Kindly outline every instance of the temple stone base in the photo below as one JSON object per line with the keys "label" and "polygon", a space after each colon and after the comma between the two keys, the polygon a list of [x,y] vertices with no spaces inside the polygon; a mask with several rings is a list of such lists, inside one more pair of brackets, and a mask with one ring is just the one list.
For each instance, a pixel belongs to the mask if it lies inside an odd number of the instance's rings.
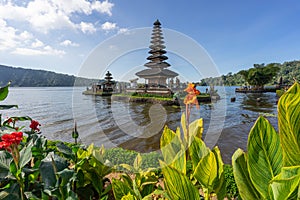
{"label": "temple stone base", "polygon": [[126,89],[126,93],[131,93],[146,94],[162,96],[171,96],[173,94],[172,90],[171,90],[168,88],[146,88],[148,89],[142,88],[139,88],[135,89]]}

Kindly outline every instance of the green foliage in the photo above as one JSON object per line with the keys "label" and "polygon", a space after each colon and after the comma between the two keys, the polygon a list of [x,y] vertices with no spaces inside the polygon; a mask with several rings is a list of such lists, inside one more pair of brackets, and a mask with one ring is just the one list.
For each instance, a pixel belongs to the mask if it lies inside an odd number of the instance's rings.
{"label": "green foliage", "polygon": [[243,77],[248,84],[254,86],[258,87],[262,87],[266,84],[270,82],[277,74],[280,69],[276,64],[269,64],[266,66],[265,67],[263,63],[262,65],[254,65],[254,68],[251,68],[247,70],[243,70],[239,72]]}
{"label": "green foliage", "polygon": [[[129,196],[127,195],[131,195],[131,198],[138,199],[142,199],[149,195],[155,191],[157,182],[158,182],[158,178],[154,171],[150,168],[145,170],[141,168],[142,166],[142,156],[138,153],[132,165],[125,164],[121,164],[121,165],[127,172],[121,175],[121,179],[120,180],[116,179],[113,179],[112,184],[113,191],[114,193],[115,199],[125,199]],[[134,174],[134,176],[132,179],[132,174]]]}
{"label": "green foliage", "polygon": [[[281,64],[279,63],[270,63],[273,65],[278,67],[279,69],[276,75],[271,80],[266,83],[272,85],[276,84],[279,84],[279,81],[281,77],[283,81],[283,84],[292,85],[295,79],[299,81],[300,79],[300,61],[291,61],[289,62],[285,62]],[[199,85],[203,86],[212,85],[220,85],[233,86],[244,85],[247,83],[246,82],[241,74],[242,73],[238,73],[232,74],[234,73],[230,72],[226,75],[223,75],[219,77],[213,77],[202,79],[199,84]],[[260,64],[254,64],[255,67],[263,66],[263,64],[259,65]],[[269,63],[267,66],[270,65]],[[249,70],[244,70],[247,71]],[[251,74],[254,75],[256,74]]]}
{"label": "green foliage", "polygon": [[225,164],[224,167],[224,177],[226,185],[226,192],[228,197],[230,198],[234,198],[238,197],[238,189],[236,183],[234,179],[233,170],[231,165]]}
{"label": "green foliage", "polygon": [[[226,192],[226,187],[224,179],[224,173],[223,164],[219,149],[216,147],[211,151],[204,143],[201,139],[203,130],[203,124],[202,119],[197,120],[186,126],[186,121],[184,113],[181,119],[182,129],[184,133],[182,138],[179,127],[175,132],[166,127],[165,128],[162,134],[160,143],[164,161],[161,162],[162,172],[164,176],[164,181],[168,195],[173,199],[200,199],[200,194],[198,191],[199,187],[202,188],[203,194],[205,199],[209,199],[212,193],[216,193],[219,199],[225,198]],[[192,171],[187,170],[187,163],[192,163]],[[191,162],[187,162],[190,157]],[[187,174],[188,171],[192,174]]]}
{"label": "green foliage", "polygon": [[[113,166],[118,166],[121,164],[127,164],[129,165],[133,163],[135,159],[138,154],[136,151],[128,150],[119,147],[115,147],[117,148],[106,149],[104,153],[104,160],[109,160]],[[158,168],[159,166],[159,159],[162,159],[162,155],[157,152],[152,152],[148,153],[145,153],[141,154],[142,158],[142,162],[141,167],[142,169],[153,168]]]}
{"label": "green foliage", "polygon": [[300,198],[299,190],[300,180],[300,173],[299,169],[300,163],[300,150],[299,152],[300,142],[299,137],[300,101],[299,84],[295,83],[281,98],[278,104],[278,116],[279,136],[269,122],[264,117],[260,116],[251,130],[249,135],[247,148],[249,152],[245,153],[239,149],[234,154],[232,160],[234,176],[241,196],[244,199],[295,199]]}

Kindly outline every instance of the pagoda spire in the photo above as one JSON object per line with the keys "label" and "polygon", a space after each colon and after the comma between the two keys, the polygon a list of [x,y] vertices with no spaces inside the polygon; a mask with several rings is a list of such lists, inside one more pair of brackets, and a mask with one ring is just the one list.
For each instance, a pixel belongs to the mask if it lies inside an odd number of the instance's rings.
{"label": "pagoda spire", "polygon": [[147,53],[151,54],[146,59],[150,61],[143,65],[148,68],[138,72],[136,74],[138,77],[143,78],[151,85],[158,85],[158,86],[162,85],[166,85],[166,81],[167,79],[175,77],[179,75],[177,73],[167,69],[166,68],[170,67],[170,64],[165,61],[169,58],[165,55],[167,53],[165,49],[166,47],[163,40],[164,39],[161,28],[161,24],[159,20],[156,20],[153,24],[153,28],[151,36],[150,47],[149,45],[150,51]]}
{"label": "pagoda spire", "polygon": [[144,66],[151,68],[158,68],[163,69],[168,67],[171,65],[168,63],[164,61],[168,59],[168,57],[164,55],[167,52],[164,50],[166,47],[164,44],[163,38],[164,39],[161,28],[161,24],[158,19],[154,22],[153,26],[154,25],[152,33],[152,35],[149,48],[152,49],[147,53],[152,54],[146,58],[151,61],[147,62]]}

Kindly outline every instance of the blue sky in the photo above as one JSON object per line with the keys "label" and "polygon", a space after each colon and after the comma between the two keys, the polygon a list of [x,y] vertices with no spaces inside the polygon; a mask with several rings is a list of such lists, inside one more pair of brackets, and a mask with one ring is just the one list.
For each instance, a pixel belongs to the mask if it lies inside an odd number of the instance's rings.
{"label": "blue sky", "polygon": [[[0,0],[0,64],[19,67],[48,70],[68,74],[80,75],[84,64],[93,52],[104,42],[113,38],[118,34],[125,34],[131,30],[148,27],[149,31],[156,19],[160,20],[163,28],[179,32],[203,47],[214,63],[220,74],[225,74],[252,67],[256,63],[266,63],[299,60],[300,56],[300,28],[299,24],[300,14],[300,2],[296,0],[276,1],[262,1],[254,0],[242,1],[238,0],[216,1],[193,0],[189,1],[161,0],[112,0],[108,1],[80,0],[32,0],[28,1]],[[118,67],[112,66],[117,63],[129,72],[133,66],[142,66],[146,62],[147,49],[138,53],[131,53],[131,57],[126,59],[122,53],[118,62],[114,61],[111,66],[118,78]],[[178,63],[183,66],[190,61],[181,59],[169,53],[169,61],[176,69]],[[151,31],[145,39],[149,44]],[[166,37],[166,51],[169,45]]]}

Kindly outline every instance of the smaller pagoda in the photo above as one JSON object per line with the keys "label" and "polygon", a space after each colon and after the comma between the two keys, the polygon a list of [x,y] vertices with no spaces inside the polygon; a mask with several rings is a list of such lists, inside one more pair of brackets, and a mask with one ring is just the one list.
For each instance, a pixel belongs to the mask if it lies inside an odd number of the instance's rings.
{"label": "smaller pagoda", "polygon": [[116,84],[116,82],[111,79],[113,79],[112,75],[108,70],[107,72],[105,75],[105,76],[104,80],[100,80],[96,83],[93,84],[91,88],[87,88],[87,90],[83,92],[83,94],[90,95],[96,95],[107,96],[111,96],[114,90],[114,88]]}
{"label": "smaller pagoda", "polygon": [[157,20],[156,20],[153,25],[154,25],[152,33],[151,41],[151,45],[149,46],[150,50],[150,51],[147,53],[152,54],[146,58],[150,61],[143,65],[148,68],[138,72],[135,74],[139,77],[145,79],[145,82],[148,87],[157,88],[166,88],[167,84],[167,80],[175,77],[179,75],[178,74],[166,68],[170,67],[170,64],[165,61],[169,58],[163,54],[168,53],[163,49],[167,48],[162,44],[164,44],[161,27],[161,23]]}

